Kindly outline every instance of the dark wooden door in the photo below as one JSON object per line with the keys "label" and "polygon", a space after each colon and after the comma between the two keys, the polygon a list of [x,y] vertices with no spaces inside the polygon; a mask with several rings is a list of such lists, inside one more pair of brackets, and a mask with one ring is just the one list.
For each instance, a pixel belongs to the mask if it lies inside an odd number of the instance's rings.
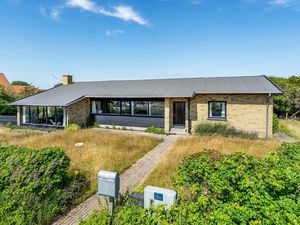
{"label": "dark wooden door", "polygon": [[173,114],[174,116],[173,121],[173,125],[176,126],[176,125],[179,126],[185,126],[185,102],[174,102],[173,105]]}

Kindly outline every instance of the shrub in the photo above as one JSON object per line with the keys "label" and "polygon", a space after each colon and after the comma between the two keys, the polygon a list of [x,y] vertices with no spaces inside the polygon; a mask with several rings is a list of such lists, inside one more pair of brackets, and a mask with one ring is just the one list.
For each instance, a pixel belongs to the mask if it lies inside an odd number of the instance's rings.
{"label": "shrub", "polygon": [[73,132],[74,131],[78,131],[80,128],[80,126],[76,124],[71,124],[69,125],[68,125],[66,129],[67,129],[67,131]]}
{"label": "shrub", "polygon": [[24,147],[8,146],[0,146],[0,201],[0,224],[46,224],[52,221],[57,215],[66,211],[85,189],[85,181],[81,176],[75,175],[67,175],[67,169],[69,168],[70,160],[64,152],[64,151],[58,148],[48,148],[37,150]]}
{"label": "shrub", "polygon": [[226,137],[231,136],[235,136],[244,138],[248,138],[252,139],[257,138],[257,134],[255,133],[247,132],[240,130],[237,129],[233,127],[229,127],[228,125],[221,123],[200,123],[202,124],[198,124],[195,128],[195,132],[196,134],[207,135],[212,135],[216,134],[221,135]]}
{"label": "shrub", "polygon": [[163,128],[159,128],[154,126],[149,126],[151,127],[147,127],[144,132],[149,133],[158,134],[167,135],[168,133],[167,134]]}
{"label": "shrub", "polygon": [[279,125],[280,121],[277,115],[275,114],[273,114],[273,133],[274,133],[278,132],[279,128]]}
{"label": "shrub", "polygon": [[17,112],[16,106],[11,105],[6,101],[2,99],[0,99],[0,115],[13,116],[15,116]]}
{"label": "shrub", "polygon": [[[130,201],[120,202],[110,224],[205,224],[300,224],[300,176],[299,172],[300,164],[300,143],[295,144],[283,144],[276,152],[269,155],[265,158],[259,159],[244,153],[236,153],[229,155],[222,155],[213,150],[208,151],[186,158],[182,164],[178,167],[178,175],[174,182],[175,187],[178,191],[178,199],[176,204],[166,211],[161,207],[148,209],[138,208],[130,203]],[[98,219],[96,224],[105,224],[104,221],[109,221],[107,213],[104,212],[93,216]],[[92,217],[87,224],[92,224]]]}
{"label": "shrub", "polygon": [[94,116],[90,115],[87,119],[85,125],[85,126],[89,128],[90,127],[94,127],[96,125]]}

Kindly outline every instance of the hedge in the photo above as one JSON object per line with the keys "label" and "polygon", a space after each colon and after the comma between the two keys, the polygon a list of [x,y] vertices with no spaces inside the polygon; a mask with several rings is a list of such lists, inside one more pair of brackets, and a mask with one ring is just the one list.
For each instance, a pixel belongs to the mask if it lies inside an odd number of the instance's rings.
{"label": "hedge", "polygon": [[64,212],[73,204],[76,199],[85,189],[86,184],[85,179],[77,175],[67,173],[70,164],[70,160],[61,148],[48,148],[36,150],[25,147],[9,146],[0,146],[0,224],[49,224],[58,215]]}
{"label": "hedge", "polygon": [[229,155],[222,155],[215,151],[209,151],[187,158],[178,169],[178,175],[174,182],[179,197],[177,203],[167,211],[160,207],[147,210],[136,206],[129,201],[121,201],[117,207],[113,218],[109,217],[107,211],[96,213],[86,221],[80,224],[137,224],[226,224],[300,224],[300,143],[294,144],[283,144],[276,152],[269,155],[265,158],[259,159],[244,153],[237,153]]}

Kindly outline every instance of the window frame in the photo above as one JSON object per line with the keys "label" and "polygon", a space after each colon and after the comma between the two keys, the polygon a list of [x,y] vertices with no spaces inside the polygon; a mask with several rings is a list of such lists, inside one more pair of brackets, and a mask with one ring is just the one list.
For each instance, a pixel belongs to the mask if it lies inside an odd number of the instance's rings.
{"label": "window frame", "polygon": [[[133,117],[138,117],[157,118],[164,118],[165,116],[165,106],[164,108],[163,115],[150,115],[150,111],[149,113],[150,107],[150,102],[163,102],[161,103],[165,104],[165,99],[161,98],[91,98],[90,101],[90,114],[93,116],[99,115],[106,116],[114,116]],[[103,113],[105,112],[99,113],[93,113],[92,110],[92,101],[100,101],[102,102],[104,100],[119,101],[120,103],[120,113]],[[147,115],[143,114],[134,114],[134,106],[136,101],[146,101],[148,102],[147,106],[148,110],[148,114]],[[126,114],[122,113],[122,102],[130,102],[130,114]]]}
{"label": "window frame", "polygon": [[[213,120],[227,120],[227,101],[217,101],[213,100],[215,101],[208,101],[208,119]],[[213,103],[224,103],[225,107],[225,115],[224,117],[220,116],[211,116],[211,104]]]}

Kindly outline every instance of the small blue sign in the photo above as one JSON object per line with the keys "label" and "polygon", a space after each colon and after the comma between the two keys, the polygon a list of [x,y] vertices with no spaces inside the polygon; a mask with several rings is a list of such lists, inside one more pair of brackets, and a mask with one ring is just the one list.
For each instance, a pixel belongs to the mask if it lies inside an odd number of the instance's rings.
{"label": "small blue sign", "polygon": [[154,199],[159,201],[163,201],[163,194],[159,193],[154,193]]}

